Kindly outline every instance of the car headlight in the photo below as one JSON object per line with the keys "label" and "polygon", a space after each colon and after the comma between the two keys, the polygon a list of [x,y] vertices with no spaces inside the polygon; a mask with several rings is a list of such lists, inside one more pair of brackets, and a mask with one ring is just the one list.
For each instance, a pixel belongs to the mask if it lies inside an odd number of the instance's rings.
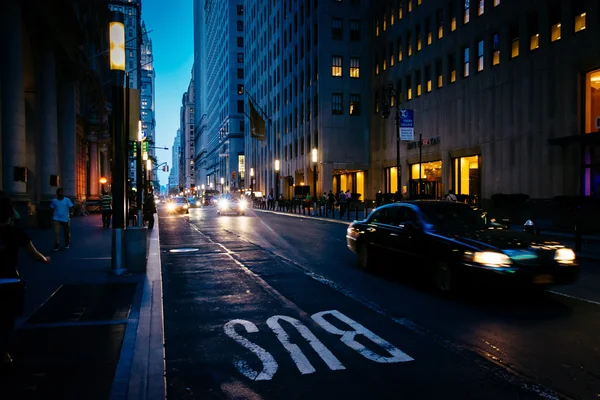
{"label": "car headlight", "polygon": [[503,253],[497,252],[487,251],[482,252],[475,252],[472,256],[472,260],[477,263],[487,266],[496,267],[501,267],[506,266],[512,264],[510,257]]}
{"label": "car headlight", "polygon": [[167,208],[170,212],[171,211],[175,209],[175,205],[173,203],[169,203],[167,206]]}
{"label": "car headlight", "polygon": [[189,208],[189,205],[188,204],[184,204],[183,207],[185,209]]}
{"label": "car headlight", "polygon": [[239,208],[242,210],[246,209],[247,205],[247,202],[245,201],[240,201],[239,204]]}
{"label": "car headlight", "polygon": [[559,263],[564,264],[570,264],[574,262],[576,258],[575,252],[572,249],[568,248],[560,248],[555,251],[554,260],[555,260]]}
{"label": "car headlight", "polygon": [[223,200],[220,200],[218,204],[219,204],[219,207],[225,209],[223,208],[228,208],[229,206],[229,201],[225,199],[221,199]]}

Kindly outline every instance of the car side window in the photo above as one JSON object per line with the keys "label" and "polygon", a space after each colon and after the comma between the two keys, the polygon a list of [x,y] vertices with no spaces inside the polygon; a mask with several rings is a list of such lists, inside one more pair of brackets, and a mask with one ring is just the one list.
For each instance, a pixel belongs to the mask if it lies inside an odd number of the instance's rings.
{"label": "car side window", "polygon": [[394,225],[398,226],[408,222],[414,223],[418,222],[417,216],[415,211],[408,207],[398,207],[394,220]]}
{"label": "car side window", "polygon": [[394,216],[393,209],[391,208],[386,208],[376,211],[371,220],[370,223],[386,224],[390,225],[394,223]]}

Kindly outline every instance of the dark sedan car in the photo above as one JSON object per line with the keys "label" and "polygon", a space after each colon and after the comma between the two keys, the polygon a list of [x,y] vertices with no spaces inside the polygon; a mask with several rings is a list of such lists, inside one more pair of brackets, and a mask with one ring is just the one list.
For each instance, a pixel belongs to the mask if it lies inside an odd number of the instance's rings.
{"label": "dark sedan car", "polygon": [[348,228],[346,237],[348,247],[357,254],[361,267],[368,268],[377,265],[426,273],[440,291],[448,292],[467,284],[483,286],[545,287],[549,285],[573,283],[577,278],[579,273],[574,251],[557,242],[549,241],[527,233],[510,231],[503,225],[487,220],[485,213],[479,212],[464,204],[444,201],[408,201],[390,204],[377,208],[364,221],[355,221]]}
{"label": "dark sedan car", "polygon": [[224,194],[218,199],[217,204],[218,209],[217,214],[220,215],[230,214],[245,215],[245,212],[248,206],[248,201],[243,196],[237,195]]}

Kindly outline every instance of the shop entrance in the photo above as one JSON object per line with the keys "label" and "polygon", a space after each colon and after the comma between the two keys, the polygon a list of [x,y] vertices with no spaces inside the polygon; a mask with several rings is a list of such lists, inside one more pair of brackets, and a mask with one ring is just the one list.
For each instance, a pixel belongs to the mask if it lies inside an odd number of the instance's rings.
{"label": "shop entrance", "polygon": [[411,178],[409,183],[411,199],[441,199],[444,195],[444,186],[442,182],[442,160],[431,162],[411,165]]}

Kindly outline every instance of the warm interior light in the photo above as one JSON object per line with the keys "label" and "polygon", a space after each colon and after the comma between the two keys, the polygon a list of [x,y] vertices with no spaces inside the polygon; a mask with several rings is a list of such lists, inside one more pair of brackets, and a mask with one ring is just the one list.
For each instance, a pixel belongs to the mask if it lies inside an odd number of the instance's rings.
{"label": "warm interior light", "polygon": [[250,176],[253,177],[254,175],[254,168],[251,168],[250,171]]}
{"label": "warm interior light", "polygon": [[114,21],[109,23],[110,47],[110,69],[124,71],[125,69],[125,33],[124,24],[125,23],[121,22]]}
{"label": "warm interior light", "polygon": [[277,171],[277,173],[280,169],[280,162],[277,158],[275,161],[275,171]]}
{"label": "warm interior light", "polygon": [[107,182],[107,178],[105,177],[101,177],[99,181],[102,184],[106,184]]}
{"label": "warm interior light", "polygon": [[313,163],[317,163],[318,157],[317,152],[317,148],[313,148],[312,151],[312,161]]}

